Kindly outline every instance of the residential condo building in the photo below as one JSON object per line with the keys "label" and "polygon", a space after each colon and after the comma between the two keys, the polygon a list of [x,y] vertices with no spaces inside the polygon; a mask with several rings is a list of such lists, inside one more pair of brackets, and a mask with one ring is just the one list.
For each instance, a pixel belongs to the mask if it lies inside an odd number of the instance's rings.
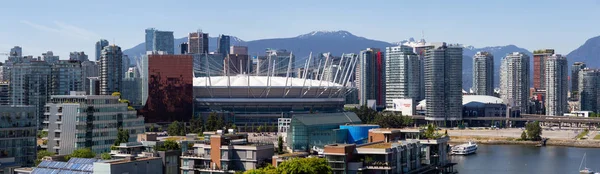
{"label": "residential condo building", "polygon": [[36,159],[37,147],[36,143],[37,123],[36,115],[35,114],[37,109],[35,106],[13,105],[0,105],[0,173],[7,167],[11,167],[11,165],[1,162],[8,158],[14,158],[14,163],[12,165],[15,167],[26,166],[30,166],[34,165],[34,160]]}
{"label": "residential condo building", "polygon": [[405,45],[390,47],[386,47],[385,62],[385,79],[386,92],[385,90],[386,108],[389,109],[394,108],[392,100],[395,99],[411,99],[416,102],[423,100],[420,96],[421,90],[420,86],[421,80],[420,76],[421,62],[418,56],[413,52],[413,48]]}
{"label": "residential condo building", "polygon": [[567,58],[559,54],[554,54],[554,55],[547,57],[545,61],[546,64],[545,69],[546,76],[545,74],[546,102],[545,101],[546,108],[546,115],[555,116],[561,116],[568,111],[568,105],[567,101],[568,93],[568,69]]}
{"label": "residential condo building", "polygon": [[514,52],[505,56],[502,60],[500,71],[500,97],[510,108],[514,110],[518,110],[523,113],[528,113],[529,108],[528,105],[529,101],[530,83],[530,78],[529,74],[530,66],[530,57],[524,53]]}
{"label": "residential condo building", "polygon": [[600,70],[595,69],[583,68],[578,73],[578,78],[579,82],[577,86],[578,86],[578,90],[580,94],[578,100],[581,111],[589,111],[599,113],[600,109],[599,104],[600,80]]}
{"label": "residential condo building", "polygon": [[579,74],[580,70],[582,70],[586,68],[586,64],[583,62],[576,62],[572,65],[571,72],[571,98],[574,99],[578,99],[579,97],[579,91],[578,93],[579,87],[579,79],[580,75]]}
{"label": "residential condo building", "polygon": [[109,42],[107,40],[103,39],[102,39],[97,42],[96,41],[95,52],[95,61],[100,61],[100,56],[101,58],[102,50],[105,48],[103,47],[109,46]]}
{"label": "residential condo building", "polygon": [[144,118],[137,115],[135,110],[128,108],[128,104],[119,102],[119,96],[103,95],[87,95],[83,92],[77,92],[73,91],[70,95],[53,95],[48,103],[45,107],[43,126],[43,131],[48,131],[47,144],[41,147],[51,152],[61,155],[71,154],[74,150],[82,148],[91,148],[97,155],[106,152],[110,152],[110,148],[117,138],[118,129],[122,129],[129,132],[129,142],[135,142],[137,138],[137,133],[144,133]]}
{"label": "residential condo building", "polygon": [[492,96],[494,93],[494,57],[491,53],[487,52],[477,52],[473,57],[473,83],[472,90],[478,95],[487,95]]}
{"label": "residential condo building", "polygon": [[359,93],[359,104],[362,105],[374,106],[378,108],[385,108],[385,98],[386,86],[385,82],[386,78],[385,72],[385,60],[384,53],[377,48],[368,48],[360,52],[359,62],[357,63],[356,76],[356,80]]}
{"label": "residential condo building", "polygon": [[123,54],[120,47],[115,45],[111,45],[106,47],[102,50],[102,54],[99,62],[100,74],[99,73],[100,81],[100,95],[110,95],[114,92],[119,92],[122,88],[122,79],[124,75],[122,64]]}
{"label": "residential condo building", "polygon": [[443,121],[447,121],[462,120],[462,73],[462,47],[463,46],[443,43],[432,43],[433,48],[427,49],[425,53],[424,65],[425,83],[426,114],[425,119],[429,121],[435,121],[439,123]]}
{"label": "residential condo building", "polygon": [[68,95],[72,91],[84,91],[84,82],[82,78],[83,73],[82,68],[80,61],[76,60],[60,60],[52,64],[51,86],[52,92],[51,90],[51,95]]}
{"label": "residential condo building", "polygon": [[537,90],[546,90],[546,85],[547,83],[545,82],[546,78],[546,73],[547,71],[545,70],[547,58],[553,55],[554,53],[554,49],[547,49],[543,50],[538,50],[534,51],[533,64],[533,87]]}
{"label": "residential condo building", "polygon": [[37,107],[35,114],[40,126],[43,119],[44,106],[49,99],[52,91],[52,87],[51,82],[52,78],[51,74],[52,70],[51,65],[43,61],[31,61],[27,60],[27,61],[13,65],[10,85],[11,105],[27,105]]}

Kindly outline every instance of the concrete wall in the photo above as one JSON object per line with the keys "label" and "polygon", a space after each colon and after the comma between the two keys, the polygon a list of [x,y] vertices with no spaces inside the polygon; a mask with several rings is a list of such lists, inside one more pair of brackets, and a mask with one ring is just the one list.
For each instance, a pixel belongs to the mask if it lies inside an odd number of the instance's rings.
{"label": "concrete wall", "polygon": [[100,163],[94,163],[93,168],[93,173],[111,173],[120,174],[124,173],[133,174],[163,174],[162,162],[160,158],[155,158],[153,159],[141,160],[115,164],[99,162]]}

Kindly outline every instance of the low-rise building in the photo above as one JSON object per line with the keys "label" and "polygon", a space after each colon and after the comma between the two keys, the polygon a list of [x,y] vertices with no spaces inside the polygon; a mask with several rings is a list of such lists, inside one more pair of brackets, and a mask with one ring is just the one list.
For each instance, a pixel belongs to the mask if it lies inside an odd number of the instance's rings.
{"label": "low-rise building", "polygon": [[354,112],[342,112],[340,113],[305,114],[297,114],[293,115],[287,135],[287,146],[289,150],[293,152],[298,151],[308,151],[314,148],[323,148],[326,144],[345,143],[348,136],[348,131],[344,129],[339,129],[339,125],[352,124],[359,124],[362,122]]}
{"label": "low-rise building", "polygon": [[53,95],[48,103],[45,107],[44,119],[42,127],[44,131],[48,132],[46,149],[59,155],[71,154],[75,150],[81,148],[89,148],[98,155],[105,152],[110,152],[110,148],[114,143],[117,138],[117,133],[120,128],[129,132],[129,142],[135,142],[137,138],[137,133],[144,133],[144,118],[137,115],[135,110],[128,108],[128,104],[119,102],[119,97],[107,95],[85,95],[85,92],[71,92],[71,95]]}
{"label": "low-rise building", "polygon": [[444,172],[453,171],[452,164],[447,157],[448,137],[444,137],[436,139],[421,139],[420,135],[423,130],[411,129],[387,129],[381,128],[369,130],[369,143],[360,145],[352,144],[334,144],[325,146],[324,150],[324,154],[335,174],[336,173],[354,173],[358,172],[367,173],[424,173],[438,171]]}
{"label": "low-rise building", "polygon": [[124,173],[129,174],[163,174],[163,168],[161,158],[153,157],[138,157],[140,158],[133,157],[122,159],[93,162],[93,174],[122,174]]}
{"label": "low-rise building", "polygon": [[244,171],[258,168],[260,165],[264,164],[271,163],[271,159],[274,154],[274,144],[261,144],[248,142],[248,134],[215,134],[205,138],[205,141],[199,142],[193,145],[194,150],[189,150],[181,156],[181,173],[193,174],[200,173],[234,173],[237,171]]}

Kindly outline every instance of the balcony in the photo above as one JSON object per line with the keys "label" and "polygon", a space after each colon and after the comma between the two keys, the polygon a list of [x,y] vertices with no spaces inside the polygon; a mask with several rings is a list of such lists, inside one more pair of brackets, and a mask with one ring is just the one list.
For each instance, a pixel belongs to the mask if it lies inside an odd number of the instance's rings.
{"label": "balcony", "polygon": [[189,152],[184,152],[181,157],[183,159],[187,158],[188,159],[210,159],[210,155],[204,154],[196,154],[192,152],[191,153]]}
{"label": "balcony", "polygon": [[389,162],[381,161],[374,161],[370,162],[365,162],[365,166],[367,169],[382,170],[388,170],[392,169],[392,167]]}

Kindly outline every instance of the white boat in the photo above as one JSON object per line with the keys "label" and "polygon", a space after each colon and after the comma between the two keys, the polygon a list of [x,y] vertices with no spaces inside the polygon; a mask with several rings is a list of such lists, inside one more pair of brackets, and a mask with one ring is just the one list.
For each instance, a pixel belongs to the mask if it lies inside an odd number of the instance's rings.
{"label": "white boat", "polygon": [[[586,165],[585,158],[586,154],[585,152],[581,163],[580,164],[580,168],[579,173],[582,174],[600,174],[600,173],[596,172],[595,172],[591,169],[586,167],[587,163]],[[583,165],[583,169],[581,169],[582,167]]]}
{"label": "white boat", "polygon": [[452,147],[451,152],[451,154],[456,155],[467,155],[475,153],[478,147],[478,146],[476,143],[472,142],[467,142],[469,143],[459,145]]}

